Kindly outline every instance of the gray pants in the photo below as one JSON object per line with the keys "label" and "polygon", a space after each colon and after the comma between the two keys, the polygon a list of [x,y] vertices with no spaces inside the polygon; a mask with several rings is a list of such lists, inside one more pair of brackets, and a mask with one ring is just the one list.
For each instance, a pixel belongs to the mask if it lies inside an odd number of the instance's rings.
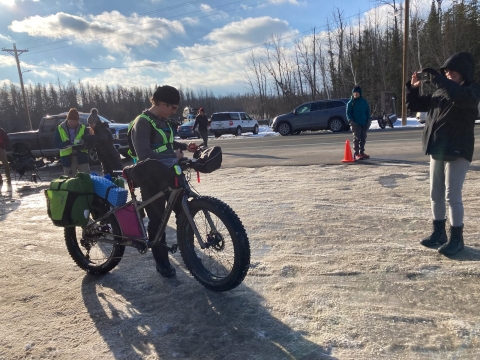
{"label": "gray pants", "polygon": [[199,131],[201,137],[203,141],[204,142],[200,145],[202,145],[206,147],[208,146],[208,130],[206,131]]}
{"label": "gray pants", "polygon": [[78,171],[79,172],[90,173],[89,163],[82,164],[78,164],[77,156],[73,155],[71,157],[71,166],[69,167],[64,167],[64,174],[70,177],[75,177]]}
{"label": "gray pants", "polygon": [[3,164],[6,178],[7,178],[7,181],[11,181],[11,177],[9,164],[5,149],[1,148],[0,149],[0,162]]}
{"label": "gray pants", "polygon": [[431,156],[430,163],[430,190],[432,214],[434,220],[444,220],[446,217],[446,203],[448,203],[449,211],[449,217],[451,226],[458,227],[463,225],[464,209],[462,199],[462,189],[470,163],[469,161],[463,158],[459,158],[454,161],[444,161],[434,160]]}
{"label": "gray pants", "polygon": [[355,154],[364,153],[366,140],[367,136],[366,131],[366,126],[359,125],[354,122],[352,122],[351,126],[353,134],[354,149],[355,153]]}

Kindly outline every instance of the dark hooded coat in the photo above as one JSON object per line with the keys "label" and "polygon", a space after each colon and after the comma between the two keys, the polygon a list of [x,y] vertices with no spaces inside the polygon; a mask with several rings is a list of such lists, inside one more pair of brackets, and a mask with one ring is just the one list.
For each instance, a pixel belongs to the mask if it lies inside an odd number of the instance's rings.
{"label": "dark hooded coat", "polygon": [[[442,67],[440,72],[432,77],[431,83],[438,88],[433,94],[419,95],[419,88],[412,88],[410,80],[406,85],[406,101],[408,109],[414,112],[428,112],[422,139],[423,152],[440,160],[452,160],[459,157],[472,161],[474,148],[474,133],[475,121],[478,117],[478,106],[480,99],[480,86],[474,83],[474,59],[471,53],[461,52],[450,57]],[[446,78],[445,69],[456,71],[462,75],[464,82],[460,84]]]}
{"label": "dark hooded coat", "polygon": [[86,140],[92,146],[96,148],[97,154],[102,166],[103,174],[111,174],[113,177],[112,170],[122,170],[122,165],[120,155],[114,146],[112,134],[109,128],[108,123],[99,121],[95,127],[94,131],[94,135],[87,135]]}

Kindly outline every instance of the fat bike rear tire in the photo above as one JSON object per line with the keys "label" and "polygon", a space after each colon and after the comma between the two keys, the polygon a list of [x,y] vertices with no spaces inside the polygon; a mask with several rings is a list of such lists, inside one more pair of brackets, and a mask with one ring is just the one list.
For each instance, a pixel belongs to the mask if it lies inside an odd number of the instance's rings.
{"label": "fat bike rear tire", "polygon": [[[177,238],[180,252],[185,265],[196,280],[208,289],[219,292],[231,290],[239,285],[247,274],[250,264],[250,247],[248,238],[245,228],[236,214],[228,205],[213,197],[200,197],[189,201],[190,213],[204,242],[209,246],[202,250],[186,216],[183,212],[177,222]],[[215,229],[212,229],[204,213],[209,214],[212,219]]]}
{"label": "fat bike rear tire", "polygon": [[114,215],[112,215],[101,223],[102,229],[101,234],[90,234],[85,239],[85,229],[78,227],[65,228],[64,232],[67,249],[72,258],[77,265],[88,273],[94,275],[99,275],[107,273],[117,266],[121,259],[125,250],[124,246],[102,242],[97,240],[103,236],[109,239],[116,239],[120,240],[121,233],[119,225]]}
{"label": "fat bike rear tire", "polygon": [[386,120],[383,116],[379,116],[377,121],[379,126],[381,129],[385,129],[386,125]]}

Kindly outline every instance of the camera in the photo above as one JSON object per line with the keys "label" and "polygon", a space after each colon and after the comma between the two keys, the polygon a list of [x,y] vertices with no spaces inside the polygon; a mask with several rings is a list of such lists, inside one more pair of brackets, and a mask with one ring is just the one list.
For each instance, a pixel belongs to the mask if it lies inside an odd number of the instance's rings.
{"label": "camera", "polygon": [[430,79],[430,74],[426,72],[417,72],[417,79],[421,81],[431,80]]}

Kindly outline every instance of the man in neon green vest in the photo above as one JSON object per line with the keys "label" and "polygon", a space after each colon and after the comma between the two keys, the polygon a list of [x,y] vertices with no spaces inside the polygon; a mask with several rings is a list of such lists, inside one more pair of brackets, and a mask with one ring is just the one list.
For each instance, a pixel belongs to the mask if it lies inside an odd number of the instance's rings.
{"label": "man in neon green vest", "polygon": [[[176,88],[166,85],[157,88],[151,99],[152,106],[140,115],[130,124],[127,136],[132,156],[140,161],[148,159],[158,159],[165,163],[175,164],[183,155],[183,150],[195,151],[197,147],[194,143],[187,144],[174,141],[174,134],[168,119],[177,111],[180,100],[180,94]],[[156,269],[163,277],[172,277],[177,273],[169,261],[166,245],[165,232],[160,240],[151,250],[156,263]],[[161,223],[165,209],[165,197],[162,197],[145,207],[149,219],[148,228],[149,237],[154,237]],[[163,189],[140,188],[142,199],[146,200]]]}
{"label": "man in neon green vest", "polygon": [[85,126],[79,122],[79,114],[76,108],[71,108],[68,113],[65,121],[58,125],[54,135],[54,143],[57,148],[60,149],[60,156],[65,175],[73,178],[79,172],[90,173],[90,170],[88,160],[88,152],[84,144]]}

